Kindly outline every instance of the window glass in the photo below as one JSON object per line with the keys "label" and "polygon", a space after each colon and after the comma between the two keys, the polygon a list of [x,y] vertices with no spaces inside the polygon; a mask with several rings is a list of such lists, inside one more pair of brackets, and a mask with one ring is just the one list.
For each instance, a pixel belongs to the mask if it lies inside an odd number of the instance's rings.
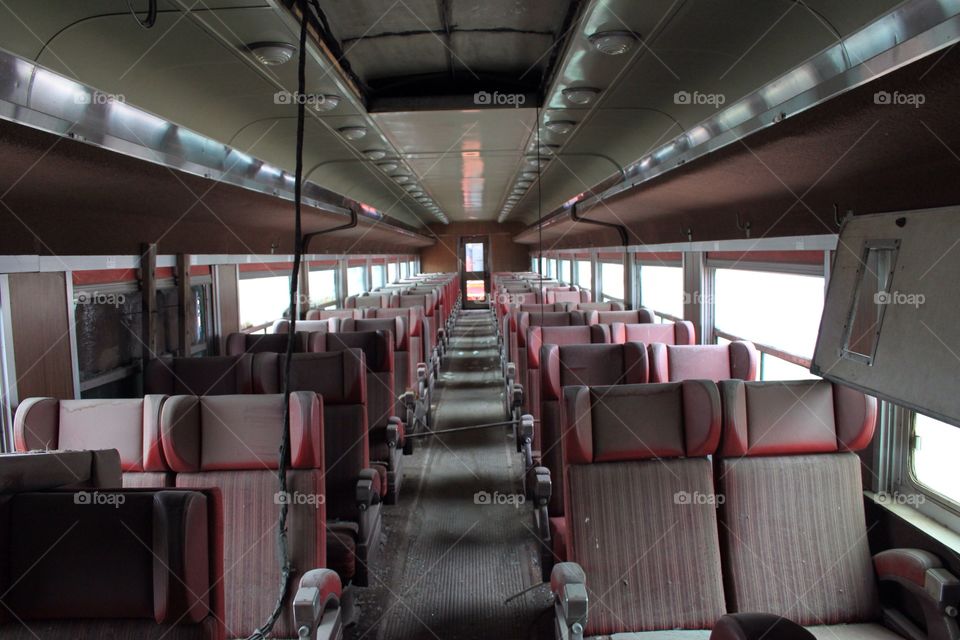
{"label": "window glass", "polygon": [[683,267],[676,267],[656,265],[640,265],[640,276],[641,306],[679,318],[683,317],[684,290],[683,285]]}
{"label": "window glass", "polygon": [[289,276],[242,277],[239,283],[239,300],[240,324],[242,329],[257,326],[274,321],[285,316],[289,305]]}
{"label": "window glass", "polygon": [[472,273],[484,272],[484,243],[468,243],[465,244],[465,271]]}
{"label": "window glass", "polygon": [[410,261],[409,262],[409,268],[408,273],[409,277],[415,276],[417,273],[416,261],[412,260]]}
{"label": "window glass", "polygon": [[364,272],[365,272],[366,268],[365,266],[354,266],[347,269],[347,291],[346,295],[359,295],[366,292]]}
{"label": "window glass", "polygon": [[6,301],[0,298],[0,452],[13,451],[13,431],[12,427],[13,415],[12,399],[8,395],[10,391],[10,380],[9,376],[12,372],[6,371],[6,346],[4,342],[5,330],[2,308]]}
{"label": "window glass", "polygon": [[570,284],[571,280],[571,262],[568,260],[560,259],[560,271],[558,275],[558,281],[566,284]]}
{"label": "window glass", "polygon": [[586,260],[580,260],[576,262],[577,272],[577,276],[576,283],[581,289],[592,290],[592,266],[590,261]]}
{"label": "window glass", "polygon": [[398,265],[395,261],[391,261],[387,263],[387,280],[388,284],[394,284],[398,279]]}
{"label": "window glass", "polygon": [[335,269],[330,268],[310,270],[308,283],[310,295],[309,307],[321,307],[337,302]]}
{"label": "window glass", "polygon": [[912,467],[914,476],[919,483],[954,502],[960,502],[960,485],[957,481],[957,460],[960,453],[960,428],[942,422],[920,414],[914,414],[914,444],[912,454]]}
{"label": "window glass", "polygon": [[409,264],[405,261],[401,261],[399,264],[400,269],[400,273],[401,279],[406,279],[408,276],[409,270],[408,272]]}
{"label": "window glass", "polygon": [[601,287],[601,294],[603,299],[614,299],[620,301],[624,301],[624,271],[623,264],[603,262],[600,265]]}
{"label": "window glass", "polygon": [[760,364],[761,368],[760,375],[760,379],[764,381],[781,380],[790,380],[819,379],[819,377],[811,373],[808,368],[796,364],[767,353],[760,353]]}
{"label": "window glass", "polygon": [[761,343],[800,357],[812,358],[824,303],[824,278],[819,276],[726,269],[716,269],[715,290],[715,316],[717,329],[736,336]]}
{"label": "window glass", "polygon": [[373,264],[371,267],[371,290],[381,287],[385,285],[385,266],[381,264]]}
{"label": "window glass", "polygon": [[548,259],[548,269],[547,276],[551,278],[557,278],[557,259]]}

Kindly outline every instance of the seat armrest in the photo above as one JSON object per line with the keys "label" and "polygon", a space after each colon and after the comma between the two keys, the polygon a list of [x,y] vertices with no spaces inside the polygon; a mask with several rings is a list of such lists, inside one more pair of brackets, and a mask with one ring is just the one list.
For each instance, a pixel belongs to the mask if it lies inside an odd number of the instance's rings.
{"label": "seat armrest", "polygon": [[533,442],[534,434],[534,417],[530,414],[525,414],[521,416],[518,432],[519,437],[522,442],[531,443]]}
{"label": "seat armrest", "polygon": [[386,428],[386,439],[388,447],[393,448],[402,447],[403,445],[405,432],[402,420],[396,416],[389,416]]}
{"label": "seat armrest", "polygon": [[512,397],[512,402],[511,407],[516,408],[521,407],[523,403],[523,387],[520,383],[516,383],[512,385],[511,391]]}
{"label": "seat armrest", "polygon": [[[874,565],[879,581],[896,583],[914,597],[919,604],[925,621],[926,637],[932,640],[952,640],[958,637],[956,619],[960,605],[960,580],[946,569],[936,555],[920,549],[902,548],[883,551],[874,556]],[[886,611],[896,627],[910,628],[915,625],[898,611]]]}
{"label": "seat armrest", "polygon": [[814,640],[815,636],[803,627],[787,619],[773,614],[750,613],[724,615],[715,625],[710,636],[710,640],[761,640],[765,638],[780,640]]}
{"label": "seat armrest", "polygon": [[534,467],[534,485],[532,489],[534,499],[537,506],[544,506],[549,503],[552,493],[552,485],[551,476],[549,468],[541,466]]}
{"label": "seat armrest", "polygon": [[565,633],[565,637],[575,640],[580,640],[583,636],[583,630],[587,622],[588,608],[588,596],[585,583],[586,579],[585,573],[579,564],[572,562],[564,562],[555,565],[551,573],[550,584],[555,600],[558,626]]}
{"label": "seat armrest", "polygon": [[364,511],[369,507],[380,502],[381,490],[380,483],[380,476],[376,470],[368,468],[360,471],[356,487],[356,500],[360,511]]}
{"label": "seat armrest", "polygon": [[314,569],[304,574],[300,580],[299,587],[293,599],[293,618],[300,639],[321,640],[338,638],[340,630],[339,620],[334,624],[330,618],[333,613],[338,620],[342,586],[338,575],[330,569]]}

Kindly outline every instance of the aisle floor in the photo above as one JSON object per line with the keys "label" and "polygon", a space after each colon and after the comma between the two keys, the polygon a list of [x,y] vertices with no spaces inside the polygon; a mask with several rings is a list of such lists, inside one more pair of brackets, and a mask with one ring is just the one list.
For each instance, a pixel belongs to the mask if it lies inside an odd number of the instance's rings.
{"label": "aisle floor", "polygon": [[[522,640],[550,637],[552,607],[548,588],[538,587],[507,602],[508,598],[540,582],[531,505],[522,503],[521,462],[508,428],[503,427],[436,436],[420,440],[415,454],[406,458],[406,474],[399,504],[386,509],[384,547],[385,567],[360,594],[360,621],[347,632],[350,637],[383,640],[471,640],[475,639]],[[495,319],[490,311],[463,311],[451,335],[451,344],[437,388],[435,431],[505,420],[503,380],[499,366]]]}

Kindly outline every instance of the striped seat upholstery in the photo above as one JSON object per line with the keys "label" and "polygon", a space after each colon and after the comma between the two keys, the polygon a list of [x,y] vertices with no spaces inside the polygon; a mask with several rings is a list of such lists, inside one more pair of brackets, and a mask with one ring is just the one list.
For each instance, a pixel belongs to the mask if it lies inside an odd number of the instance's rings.
{"label": "striped seat upholstery", "polygon": [[838,627],[835,636],[830,625],[876,622],[881,617],[876,582],[866,534],[859,459],[853,452],[869,444],[876,419],[876,401],[856,391],[819,380],[762,383],[730,380],[719,383],[724,402],[724,428],[718,474],[725,501],[721,509],[721,530],[729,601],[732,611],[768,613],[783,616],[805,626],[822,626],[816,637],[867,638],[888,637],[853,627]]}
{"label": "striped seat upholstery", "polygon": [[[224,531],[223,538],[224,575],[223,582],[227,597],[225,617],[228,637],[247,637],[271,615],[273,600],[262,595],[273,593],[281,577],[274,544],[280,498],[277,491],[278,446],[284,423],[283,394],[220,396],[173,396],[166,401],[161,412],[161,441],[165,457],[176,474],[177,488],[217,487],[222,495]],[[295,392],[290,395],[290,463],[287,477],[290,562],[301,573],[326,566],[326,497],[322,398],[315,393]],[[288,638],[298,637],[292,617],[291,591],[274,630],[275,637]]]}
{"label": "striped seat upholstery", "polygon": [[564,441],[568,559],[583,567],[589,599],[589,612],[584,635],[709,629],[725,611],[711,462],[707,457],[715,452],[720,433],[720,399],[715,383],[707,381],[688,381],[680,383],[564,388],[565,427]]}

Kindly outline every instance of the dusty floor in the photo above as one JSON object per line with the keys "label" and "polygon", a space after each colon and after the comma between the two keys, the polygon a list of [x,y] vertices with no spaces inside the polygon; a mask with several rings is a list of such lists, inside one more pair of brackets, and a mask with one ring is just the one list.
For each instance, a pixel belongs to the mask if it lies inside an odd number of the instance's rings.
{"label": "dusty floor", "polygon": [[[414,456],[405,457],[405,479],[399,504],[385,508],[384,561],[368,588],[358,590],[359,622],[347,630],[347,638],[377,640],[471,640],[475,639],[520,640],[552,637],[552,607],[548,589],[542,586],[506,602],[511,597],[540,582],[535,551],[532,506],[522,503],[521,462],[507,427],[421,438]],[[453,333],[438,389],[434,430],[505,420],[503,381],[500,371],[494,317],[489,311],[463,311]]]}

